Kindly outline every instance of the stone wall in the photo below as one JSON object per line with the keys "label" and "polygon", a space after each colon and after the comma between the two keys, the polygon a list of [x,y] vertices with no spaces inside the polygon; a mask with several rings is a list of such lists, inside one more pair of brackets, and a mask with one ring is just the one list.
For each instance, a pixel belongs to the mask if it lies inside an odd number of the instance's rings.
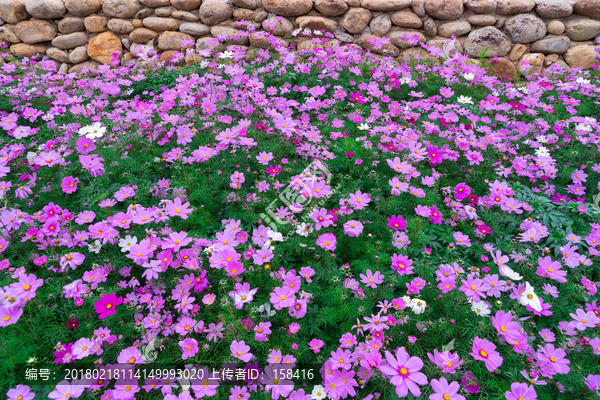
{"label": "stone wall", "polygon": [[[564,67],[591,67],[595,62],[594,40],[600,40],[600,0],[0,0],[0,40],[9,44],[11,53],[18,57],[35,57],[56,60],[62,69],[72,72],[110,62],[112,53],[119,51],[124,61],[135,58],[142,44],[152,43],[165,59],[181,48],[182,40],[195,41],[197,50],[207,48],[209,39],[225,33],[231,39],[241,30],[253,25],[257,32],[275,26],[274,34],[287,46],[303,49],[313,46],[310,37],[291,34],[298,28],[316,30],[333,34],[328,44],[351,43],[383,54],[380,49],[373,49],[369,38],[386,36],[392,43],[385,46],[387,55],[406,56],[415,51],[407,42],[406,35],[418,35],[420,41],[442,48],[450,37],[457,37],[451,42],[455,50],[476,58],[485,52],[495,66],[510,76],[522,60],[539,70],[557,62]],[[265,47],[257,34],[239,38],[237,44]]]}

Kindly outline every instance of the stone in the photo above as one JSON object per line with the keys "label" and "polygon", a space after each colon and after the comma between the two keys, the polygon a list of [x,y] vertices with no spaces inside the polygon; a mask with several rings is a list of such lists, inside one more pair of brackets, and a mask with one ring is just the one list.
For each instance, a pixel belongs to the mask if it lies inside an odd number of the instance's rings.
{"label": "stone", "polygon": [[589,40],[595,37],[600,34],[600,21],[589,19],[583,17],[575,16],[569,17],[565,26],[566,27],[565,32],[570,39],[574,41],[584,41]]}
{"label": "stone", "polygon": [[530,67],[524,71],[528,74],[540,72],[542,70],[545,58],[544,54],[538,53],[531,53],[529,54],[525,54],[521,59],[520,65],[524,65],[529,64]]}
{"label": "stone", "polygon": [[232,0],[233,4],[237,6],[238,7],[249,9],[256,9],[258,6],[258,1],[256,0]]}
{"label": "stone", "polygon": [[69,58],[70,62],[74,64],[78,64],[83,62],[89,59],[89,57],[87,53],[87,46],[82,46],[72,50],[69,55]]}
{"label": "stone", "polygon": [[262,3],[263,7],[268,11],[277,15],[289,17],[294,17],[303,15],[308,13],[312,8],[313,4],[312,0],[263,0]]}
{"label": "stone", "polygon": [[481,14],[475,14],[477,15],[473,15],[468,18],[468,22],[472,24],[472,25],[481,26],[491,26],[495,24],[496,23],[496,19],[497,18],[492,15],[486,14],[485,15]]}
{"label": "stone", "polygon": [[316,0],[314,4],[315,9],[320,13],[325,16],[333,17],[335,16],[339,16],[345,13],[349,9],[348,4],[342,0]]}
{"label": "stone", "polygon": [[209,49],[215,52],[221,52],[225,50],[226,49],[225,45],[224,45],[220,43],[216,45],[218,46],[212,46],[209,44],[212,40],[214,38],[210,37],[202,37],[204,38],[199,38],[196,43],[196,50],[198,51],[206,49]]}
{"label": "stone", "polygon": [[61,18],[65,15],[66,11],[65,5],[62,0],[27,0],[26,5],[26,10],[32,17],[42,19],[56,19]]}
{"label": "stone", "polygon": [[147,7],[154,8],[163,7],[171,5],[171,4],[170,0],[140,0],[140,1],[143,5]]}
{"label": "stone", "polygon": [[495,10],[497,5],[496,0],[468,0],[465,6],[468,10],[475,12],[473,13],[484,14],[493,13]]}
{"label": "stone", "polygon": [[[351,7],[360,7],[361,1],[363,0],[347,0],[348,5]],[[356,45],[357,48],[360,48],[360,46]]]}
{"label": "stone", "polygon": [[574,12],[580,15],[596,19],[600,19],[600,0],[578,0],[574,7]]}
{"label": "stone", "polygon": [[210,33],[210,29],[208,26],[198,23],[184,23],[179,26],[179,30],[184,33],[193,36],[198,36],[198,37],[206,35]]}
{"label": "stone", "polygon": [[535,42],[531,44],[530,51],[536,53],[550,54],[552,53],[557,54],[561,54],[567,51],[570,45],[570,39],[565,36],[559,37],[552,37],[543,39]]}
{"label": "stone", "polygon": [[182,65],[184,61],[182,60],[178,62],[174,62],[176,58],[175,54],[175,50],[167,50],[162,53],[159,58],[159,62],[164,62],[169,64],[170,65]]}
{"label": "stone", "polygon": [[560,18],[570,16],[573,12],[573,7],[563,0],[542,0],[535,6],[535,11],[540,17],[545,18]]}
{"label": "stone", "polygon": [[423,22],[419,16],[412,12],[408,11],[399,11],[391,14],[391,22],[395,25],[400,27],[418,29],[423,26]]}
{"label": "stone", "polygon": [[21,43],[22,42],[14,32],[14,26],[12,25],[4,25],[0,30],[0,42],[7,42],[13,44]]}
{"label": "stone", "polygon": [[350,8],[343,16],[339,21],[339,25],[345,29],[348,33],[355,34],[362,33],[369,23],[371,19],[371,13],[369,10],[362,8]]}
{"label": "stone", "polygon": [[122,52],[122,44],[118,37],[113,32],[104,32],[94,37],[89,42],[87,51],[90,58],[102,64],[110,64],[112,59],[112,53],[118,52]]}
{"label": "stone", "polygon": [[60,65],[59,72],[64,73],[68,73],[68,69],[70,68],[70,64],[66,63],[63,63]]}
{"label": "stone", "polygon": [[136,13],[135,17],[134,15],[135,20],[140,20],[146,18],[150,16],[154,13],[154,10],[150,8],[144,8]]}
{"label": "stone", "polygon": [[[73,73],[78,74],[82,73],[84,70],[89,71],[96,71],[100,65],[101,64],[93,60],[91,60],[73,66],[73,67],[69,68],[68,72],[69,74]],[[90,74],[93,75],[97,75],[94,73]]]}
{"label": "stone", "polygon": [[443,50],[445,56],[449,56],[452,53],[462,53],[463,48],[460,40],[456,39],[453,40],[444,38],[445,39],[433,39],[428,41],[427,43],[429,46],[433,46]]}
{"label": "stone", "polygon": [[371,32],[376,36],[383,37],[391,30],[392,24],[389,14],[383,14],[371,20],[370,26]]}
{"label": "stone", "polygon": [[262,23],[263,21],[267,19],[268,15],[269,14],[265,11],[263,10],[255,13],[255,17],[254,21],[258,23]]}
{"label": "stone", "polygon": [[462,16],[463,10],[463,4],[462,0],[425,0],[425,9],[427,14],[431,17],[435,19],[446,21],[457,20]]}
{"label": "stone", "polygon": [[368,9],[372,11],[379,11],[383,12],[398,11],[407,8],[411,5],[412,0],[362,0],[361,7]]}
{"label": "stone", "polygon": [[50,47],[52,48],[47,49],[46,53],[49,57],[62,63],[70,63],[69,54],[65,51],[55,47]]}
{"label": "stone", "polygon": [[138,19],[134,19],[133,21],[132,19],[132,24],[136,29],[139,28],[143,27],[143,25],[142,20]]}
{"label": "stone", "polygon": [[128,38],[124,38],[120,40],[122,44],[128,51],[130,49],[131,45],[131,43]]}
{"label": "stone", "polygon": [[102,7],[103,12],[109,17],[113,18],[128,19],[132,18],[142,7],[138,1],[134,0],[104,0]]}
{"label": "stone", "polygon": [[558,60],[559,56],[558,54],[549,54],[551,55],[546,55],[544,62],[544,67],[547,67],[554,63]]}
{"label": "stone", "polygon": [[431,17],[427,16],[424,20],[423,25],[423,30],[426,35],[430,37],[434,37],[437,36],[437,26],[435,22]]}
{"label": "stone", "polygon": [[0,0],[0,18],[7,23],[12,24],[16,24],[23,21],[27,20],[30,16],[26,9],[25,1],[17,0]]}
{"label": "stone", "polygon": [[509,38],[515,43],[531,43],[544,37],[547,32],[546,26],[542,20],[532,14],[521,14],[507,19],[505,26],[505,30]]}
{"label": "stone", "polygon": [[195,43],[194,39],[191,36],[181,32],[165,31],[159,36],[158,41],[158,48],[162,50],[182,50],[181,42],[186,39]]}
{"label": "stone", "polygon": [[232,17],[233,13],[233,9],[230,3],[225,0],[205,0],[200,7],[200,18],[204,24],[209,25],[215,25],[228,19]]}
{"label": "stone", "polygon": [[527,50],[527,46],[523,44],[515,44],[508,55],[508,59],[513,62],[519,60]]}
{"label": "stone", "polygon": [[34,44],[42,42],[51,41],[57,34],[57,26],[51,22],[47,21],[31,20],[33,21],[27,21],[21,22],[15,26],[14,33],[26,44]]}
{"label": "stone", "polygon": [[487,49],[485,56],[488,57],[503,57],[508,54],[512,46],[511,40],[504,34],[497,29],[489,26],[477,30],[471,31],[464,44],[465,51],[469,56],[477,58],[484,49]]}
{"label": "stone", "polygon": [[534,0],[497,0],[496,10],[499,14],[508,15],[512,15],[524,13],[528,13],[532,11],[535,5]]}
{"label": "stone", "polygon": [[[250,35],[249,39],[251,44],[255,47],[265,49],[272,49],[273,47],[270,40],[262,35],[259,35],[258,32],[255,32]],[[276,37],[275,43],[278,43],[278,47],[287,47],[287,41],[277,38]]]}
{"label": "stone", "polygon": [[569,65],[563,60],[561,58],[554,63],[555,67],[556,65],[563,69],[564,70],[568,70],[570,69]]}
{"label": "stone", "polygon": [[[263,21],[262,26],[265,31],[270,32],[274,35],[280,37],[291,36],[294,29],[294,24],[286,18],[282,18],[282,20],[278,21],[274,18]],[[274,29],[270,29],[274,26]]]}
{"label": "stone", "polygon": [[421,18],[426,16],[427,15],[425,9],[425,1],[423,0],[412,0],[411,3],[411,8],[414,13]]}
{"label": "stone", "polygon": [[378,49],[374,48],[372,44],[367,41],[372,38],[377,38],[376,36],[370,35],[364,35],[359,39],[358,43],[361,47],[372,52],[372,53],[396,57],[400,54],[400,50],[392,44],[387,44]]}
{"label": "stone", "polygon": [[504,25],[506,21],[506,18],[504,17],[499,17],[498,19],[497,17],[496,24],[494,25],[497,29],[501,29]]}
{"label": "stone", "polygon": [[183,20],[191,22],[197,22],[201,19],[199,17],[190,12],[178,10],[176,10],[170,15],[174,18]]}
{"label": "stone", "polygon": [[185,11],[189,11],[200,8],[201,0],[171,0],[171,4],[177,9]]}
{"label": "stone", "polygon": [[441,24],[438,28],[438,35],[449,38],[453,36],[457,37],[465,35],[471,31],[471,24],[466,21],[457,21]]}
{"label": "stone", "polygon": [[88,42],[88,34],[84,32],[78,32],[69,34],[55,37],[52,41],[52,45],[60,49],[64,50],[73,49],[77,47],[82,46]]}
{"label": "stone", "polygon": [[170,17],[174,9],[174,8],[170,6],[168,7],[164,7],[156,8],[154,11],[155,16],[160,17]]}
{"label": "stone", "polygon": [[567,64],[572,68],[577,68],[581,67],[585,69],[590,68],[595,64],[595,56],[596,54],[593,45],[579,45],[571,48],[564,54],[564,58]]}
{"label": "stone", "polygon": [[[408,39],[413,37],[415,35],[419,37],[419,42],[425,42],[426,40],[425,35],[418,31],[392,31],[387,35],[392,44],[401,48],[411,47],[412,45],[408,44]],[[402,38],[406,36],[406,38]]]}
{"label": "stone", "polygon": [[113,19],[109,20],[108,25],[107,24],[108,29],[115,33],[120,34],[128,34],[134,30],[135,29],[133,25],[130,21],[119,19]]}
{"label": "stone", "polygon": [[171,18],[150,17],[146,18],[142,21],[144,26],[149,29],[160,32],[165,31],[174,31],[178,30],[179,26],[178,20]]}
{"label": "stone", "polygon": [[231,27],[225,26],[215,26],[210,29],[210,32],[213,37],[217,37],[222,34],[228,35],[227,36],[230,41],[234,36],[238,36],[238,40],[233,43],[239,45],[245,45],[249,42],[249,38],[245,37],[239,35],[239,29]]}
{"label": "stone", "polygon": [[107,30],[107,26],[108,20],[104,17],[93,15],[95,16],[90,16],[84,19],[84,25],[86,29],[90,32],[94,33],[98,33],[103,32]]}
{"label": "stone", "polygon": [[58,22],[58,29],[60,33],[66,34],[83,31],[85,30],[83,19],[74,17],[68,17],[70,18],[65,18]]}
{"label": "stone", "polygon": [[233,17],[236,21],[239,20],[253,21],[255,18],[255,11],[247,9],[241,8],[237,8],[233,13]]}
{"label": "stone", "polygon": [[130,42],[135,43],[147,44],[150,40],[154,39],[159,36],[155,31],[145,28],[138,28],[130,33],[129,38]]}
{"label": "stone", "polygon": [[338,29],[334,34],[336,38],[342,42],[347,43],[351,43],[354,41],[354,37],[348,33],[344,32],[342,28],[338,27]]}
{"label": "stone", "polygon": [[547,26],[547,30],[550,34],[558,36],[563,34],[565,30],[565,26],[562,22],[558,21],[551,21]]}
{"label": "stone", "polygon": [[516,79],[517,74],[516,68],[512,62],[508,59],[503,57],[504,58],[499,58],[491,60],[491,75],[496,76],[503,79],[503,80],[512,81]]}
{"label": "stone", "polygon": [[338,26],[338,23],[334,20],[322,17],[314,16],[302,16],[295,19],[298,27],[302,29],[307,28],[314,32],[315,30],[320,31],[323,33],[326,32],[334,33]]}
{"label": "stone", "polygon": [[34,44],[34,45],[23,43],[11,45],[10,50],[13,56],[20,58],[25,58],[25,57],[36,60],[40,60],[45,54],[48,46],[41,44]]}

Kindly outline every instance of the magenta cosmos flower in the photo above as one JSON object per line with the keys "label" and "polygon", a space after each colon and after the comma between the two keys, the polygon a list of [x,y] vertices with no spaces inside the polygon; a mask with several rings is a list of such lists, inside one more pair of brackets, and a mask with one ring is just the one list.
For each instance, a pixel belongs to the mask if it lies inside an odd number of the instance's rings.
{"label": "magenta cosmos flower", "polygon": [[79,180],[80,179],[69,176],[70,177],[66,177],[62,180],[61,187],[64,193],[69,194],[70,194],[74,193],[77,189],[77,184]]}
{"label": "magenta cosmos flower", "polygon": [[472,353],[470,353],[476,360],[480,361],[484,361],[487,369],[491,372],[495,371],[498,367],[502,365],[503,359],[496,350],[496,345],[485,339],[480,339],[477,335],[474,339],[472,349]]}
{"label": "magenta cosmos flower", "polygon": [[393,229],[396,230],[403,230],[407,229],[407,223],[401,215],[400,216],[392,215],[392,217],[387,219],[388,223],[388,226]]}
{"label": "magenta cosmos flower", "polygon": [[537,399],[537,394],[532,386],[522,383],[515,382],[511,384],[511,390],[504,393],[507,400],[533,400]]}
{"label": "magenta cosmos flower", "polygon": [[397,395],[401,398],[406,397],[409,391],[416,397],[421,396],[421,391],[418,385],[424,385],[428,383],[427,377],[423,373],[419,372],[423,367],[423,363],[421,359],[417,357],[410,357],[403,347],[396,349],[396,358],[388,351],[385,352],[386,361],[390,364],[380,366],[379,369],[383,374],[391,377],[390,381],[396,388]]}
{"label": "magenta cosmos flower", "polygon": [[459,394],[460,386],[458,382],[453,382],[449,383],[443,376],[440,380],[433,379],[431,382],[431,387],[435,393],[430,395],[429,398],[431,400],[465,400],[465,397]]}
{"label": "magenta cosmos flower", "polygon": [[103,319],[110,315],[116,314],[116,306],[120,305],[123,301],[122,297],[118,297],[113,293],[109,294],[105,294],[101,295],[98,301],[93,304],[95,308],[97,313],[99,313],[99,319]]}

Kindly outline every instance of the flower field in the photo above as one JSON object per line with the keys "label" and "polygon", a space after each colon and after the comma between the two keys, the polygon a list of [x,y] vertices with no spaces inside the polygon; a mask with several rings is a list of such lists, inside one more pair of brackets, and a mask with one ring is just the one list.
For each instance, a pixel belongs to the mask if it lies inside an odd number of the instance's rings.
{"label": "flower field", "polygon": [[524,73],[516,83],[499,79],[477,62],[425,46],[424,55],[404,60],[376,56],[349,46],[292,52],[273,43],[276,51],[202,50],[196,65],[180,65],[181,57],[162,64],[154,56],[126,66],[102,66],[95,73],[65,74],[47,62],[18,61],[0,66],[0,188],[2,236],[0,240],[0,394],[9,400],[54,399],[348,399],[586,399],[600,396],[600,102],[600,81],[597,69]]}

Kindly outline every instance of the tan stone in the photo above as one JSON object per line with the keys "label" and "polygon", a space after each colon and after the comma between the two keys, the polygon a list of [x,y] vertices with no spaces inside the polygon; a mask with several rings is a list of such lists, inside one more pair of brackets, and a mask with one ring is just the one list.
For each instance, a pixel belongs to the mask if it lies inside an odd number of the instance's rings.
{"label": "tan stone", "polygon": [[0,29],[0,42],[5,42],[13,44],[21,43],[22,42],[14,32],[14,25],[7,25],[9,24],[1,26]]}
{"label": "tan stone", "polygon": [[595,51],[593,45],[578,45],[567,50],[564,56],[566,63],[572,68],[577,68],[581,67],[585,69],[591,68],[595,63]]}
{"label": "tan stone", "polygon": [[396,57],[400,54],[400,50],[395,45],[391,44],[387,44],[378,49],[373,47],[372,43],[369,43],[369,39],[373,38],[378,39],[376,36],[370,35],[364,35],[359,39],[358,44],[365,49],[377,54],[388,56]]}
{"label": "tan stone", "polygon": [[521,59],[520,65],[527,63],[532,67],[524,71],[528,74],[539,72],[541,72],[545,58],[545,55],[541,53],[530,53],[524,55]]}
{"label": "tan stone", "polygon": [[507,36],[511,39],[513,43],[531,43],[544,37],[547,32],[546,26],[543,21],[533,14],[520,14],[506,20],[505,29]]}
{"label": "tan stone", "polygon": [[386,35],[390,31],[392,27],[392,23],[389,14],[382,14],[371,21],[369,25],[372,33],[376,36],[382,37]]}
{"label": "tan stone", "polygon": [[465,52],[472,57],[479,57],[480,53],[485,52],[486,57],[502,57],[508,54],[511,48],[512,44],[509,38],[501,32],[495,28],[488,26],[471,32],[468,36],[464,44]]}
{"label": "tan stone", "polygon": [[544,67],[547,67],[554,63],[558,60],[559,56],[558,54],[548,54],[550,55],[546,55],[544,62]]}
{"label": "tan stone", "polygon": [[0,18],[6,22],[10,24],[16,24],[22,21],[27,20],[30,16],[26,9],[25,0],[0,0]]}
{"label": "tan stone", "polygon": [[143,5],[147,7],[154,8],[169,6],[171,4],[170,0],[140,0],[140,1]]}
{"label": "tan stone", "polygon": [[107,28],[108,26],[108,29],[115,33],[120,34],[129,34],[135,29],[132,23],[129,21],[121,19],[111,19],[108,23]]}
{"label": "tan stone", "polygon": [[249,9],[239,8],[233,12],[233,18],[236,20],[240,20],[253,21],[255,17],[255,11]]}
{"label": "tan stone", "polygon": [[550,53],[560,54],[564,53],[569,48],[570,44],[570,38],[563,36],[559,37],[548,37],[533,43],[530,48],[530,51],[535,53],[552,54]]}
{"label": "tan stone", "polygon": [[129,19],[133,17],[137,12],[141,10],[142,6],[138,1],[134,0],[104,0],[102,7],[103,12],[108,16],[112,18]]}
{"label": "tan stone", "polygon": [[477,15],[473,15],[468,18],[468,22],[474,25],[479,26],[491,26],[495,24],[496,23],[496,19],[493,15],[485,14],[475,14]]}
{"label": "tan stone", "polygon": [[141,28],[143,27],[143,23],[142,20],[136,19],[134,20],[132,20],[132,24],[137,30],[137,28]]}
{"label": "tan stone", "polygon": [[294,24],[286,18],[282,18],[282,21],[277,21],[276,18],[271,18],[266,20],[262,24],[262,28],[266,31],[271,33],[276,36],[283,37],[290,36],[294,29]]}
{"label": "tan stone", "polygon": [[495,10],[497,5],[496,0],[468,0],[465,6],[468,10],[472,11],[479,14],[484,14],[493,13]]}
{"label": "tan stone", "polygon": [[97,16],[90,16],[84,19],[84,24],[85,28],[90,32],[94,33],[98,33],[103,32],[107,30],[107,25],[108,21],[105,17]]}
{"label": "tan stone", "polygon": [[[81,46],[88,42],[88,34],[84,32],[78,32],[69,34],[58,36],[52,40],[52,45],[60,49],[64,50],[73,49],[77,47]],[[62,62],[68,62],[67,60]]]}
{"label": "tan stone", "polygon": [[70,62],[69,58],[69,54],[65,51],[55,47],[52,47],[47,49],[46,53],[49,57],[62,63],[68,63]]}
{"label": "tan stone", "polygon": [[184,23],[179,26],[179,30],[182,32],[192,36],[196,36],[198,37],[206,35],[210,33],[210,29],[208,26],[198,23]]}
{"label": "tan stone", "polygon": [[584,41],[589,40],[595,37],[600,34],[600,21],[578,16],[572,16],[567,19],[565,33],[570,39],[574,41]]}
{"label": "tan stone", "polygon": [[149,29],[159,32],[166,31],[174,31],[178,30],[179,26],[178,20],[171,18],[150,17],[146,18],[142,21],[144,26]]}
{"label": "tan stone", "polygon": [[465,35],[471,31],[471,25],[469,22],[462,20],[464,21],[457,21],[445,23],[438,26],[438,35],[449,38],[453,36],[459,37]]}
{"label": "tan stone", "polygon": [[155,16],[160,17],[170,17],[174,10],[175,9],[171,6],[167,7],[163,7],[157,8],[154,10]]}
{"label": "tan stone", "polygon": [[[259,32],[255,32],[250,35],[250,43],[255,47],[266,49],[272,49],[273,47],[270,40],[266,37],[264,35],[260,35]],[[275,43],[277,43],[279,47],[287,47],[287,42],[284,40],[276,38]]]}
{"label": "tan stone", "polygon": [[423,30],[425,34],[429,37],[433,37],[437,36],[437,26],[435,22],[431,17],[428,16],[424,18],[423,23]]}
{"label": "tan stone", "polygon": [[308,13],[312,8],[313,3],[312,0],[263,0],[263,7],[268,11],[276,14],[281,16],[294,17],[303,15]]}
{"label": "tan stone", "polygon": [[81,17],[86,17],[101,10],[102,6],[100,0],[65,0],[65,6],[70,13],[76,16]]}
{"label": "tan stone", "polygon": [[189,12],[178,10],[176,10],[170,15],[174,18],[180,19],[186,21],[193,22],[197,22],[201,19],[199,17]]}
{"label": "tan stone", "polygon": [[217,37],[222,34],[227,35],[229,42],[233,37],[237,36],[239,38],[235,41],[233,41],[233,44],[240,45],[246,45],[250,40],[246,37],[239,35],[239,29],[231,27],[225,26],[215,26],[210,29],[210,32],[213,37]]}
{"label": "tan stone", "polygon": [[563,34],[565,30],[565,26],[562,22],[558,21],[551,21],[547,26],[547,30],[550,34],[558,36]]}
{"label": "tan stone", "polygon": [[27,0],[26,5],[26,10],[32,17],[42,19],[56,19],[61,18],[65,15],[66,11],[64,3],[62,0]]}
{"label": "tan stone", "polygon": [[74,49],[73,49],[69,55],[69,57],[70,63],[77,64],[81,63],[89,59],[89,57],[87,53],[87,46],[81,46]]}
{"label": "tan stone", "polygon": [[426,16],[425,5],[425,1],[423,0],[412,0],[411,3],[411,8],[414,13],[418,16],[420,17],[424,17]]}
{"label": "tan stone", "polygon": [[118,52],[122,52],[122,44],[118,37],[113,32],[104,32],[93,38],[89,41],[88,50],[88,56],[99,63],[106,64],[110,64],[112,57],[112,53]]}
{"label": "tan stone", "polygon": [[419,37],[419,42],[425,42],[426,40],[424,35],[418,31],[398,30],[394,30],[396,31],[391,31],[388,35],[389,40],[390,38],[391,43],[400,48],[404,48],[412,46],[408,42],[409,39],[415,36],[415,35]]}
{"label": "tan stone", "polygon": [[412,12],[408,11],[399,11],[391,14],[391,22],[395,25],[401,27],[418,29],[422,27],[423,21],[417,15]]}
{"label": "tan stone", "polygon": [[350,8],[343,16],[339,21],[339,25],[345,29],[348,33],[355,34],[362,33],[369,23],[371,19],[371,13],[369,10],[362,8]]}
{"label": "tan stone", "polygon": [[322,17],[314,16],[302,16],[295,19],[298,27],[303,29],[307,28],[314,32],[315,31],[328,32],[332,33],[336,30],[338,26],[337,22],[331,19]]}
{"label": "tan stone", "polygon": [[315,9],[320,12],[323,16],[327,16],[331,17],[335,16],[339,16],[345,13],[348,9],[348,4],[342,0],[316,0],[314,4]]}
{"label": "tan stone", "polygon": [[372,11],[380,11],[384,12],[397,11],[407,8],[411,5],[411,0],[362,0],[361,7],[368,9]]}
{"label": "tan stone", "polygon": [[496,11],[501,14],[506,15],[511,15],[524,13],[528,13],[532,11],[535,5],[534,0],[497,0],[497,4]]}
{"label": "tan stone", "polygon": [[463,12],[463,4],[462,0],[425,0],[425,9],[428,15],[433,18],[439,20],[448,21],[455,20],[460,18]]}
{"label": "tan stone", "polygon": [[158,36],[157,32],[146,28],[138,28],[130,33],[129,38],[130,42],[137,43],[145,44]]}
{"label": "tan stone", "polygon": [[68,17],[70,18],[65,18],[58,22],[58,29],[60,33],[67,34],[77,32],[85,31],[84,23],[82,18],[72,17]]}
{"label": "tan stone", "polygon": [[191,36],[181,32],[165,31],[159,36],[158,41],[158,45],[159,49],[164,50],[182,50],[181,42],[186,39],[195,43],[194,39]]}
{"label": "tan stone", "polygon": [[515,44],[508,55],[508,59],[513,62],[518,60],[524,55],[527,50],[527,46],[523,44]]}
{"label": "tan stone", "polygon": [[25,57],[36,60],[40,60],[46,52],[48,46],[41,44],[34,44],[34,45],[23,43],[11,45],[10,50],[13,55],[18,58],[25,58]]}
{"label": "tan stone", "polygon": [[574,6],[574,10],[577,14],[589,17],[591,18],[600,19],[600,0],[578,0]]}
{"label": "tan stone", "polygon": [[233,13],[233,9],[230,3],[225,0],[205,0],[200,7],[200,18],[204,24],[211,25],[215,25],[228,19],[232,17]]}
{"label": "tan stone", "polygon": [[87,61],[80,64],[75,65],[69,69],[68,73],[71,74],[71,73],[80,74],[84,71],[86,71],[92,76],[98,75],[94,72],[92,72],[97,70],[100,65],[101,64],[93,60],[89,60],[91,61]]}
{"label": "tan stone", "polygon": [[258,1],[256,0],[232,0],[233,4],[239,7],[253,10],[257,8],[258,6]]}
{"label": "tan stone", "polygon": [[51,41],[57,34],[57,26],[51,22],[47,21],[31,20],[33,21],[27,21],[21,22],[14,27],[14,32],[25,44],[34,44],[42,42]]}
{"label": "tan stone", "polygon": [[176,8],[180,10],[189,11],[194,10],[199,8],[201,3],[201,0],[171,0],[171,4]]}
{"label": "tan stone", "polygon": [[491,75],[496,76],[504,80],[508,81],[512,81],[516,79],[516,68],[513,63],[506,58],[502,58],[492,59],[491,64]]}
{"label": "tan stone", "polygon": [[542,0],[535,6],[535,11],[540,17],[545,18],[556,18],[567,17],[573,13],[573,7],[563,0]]}

